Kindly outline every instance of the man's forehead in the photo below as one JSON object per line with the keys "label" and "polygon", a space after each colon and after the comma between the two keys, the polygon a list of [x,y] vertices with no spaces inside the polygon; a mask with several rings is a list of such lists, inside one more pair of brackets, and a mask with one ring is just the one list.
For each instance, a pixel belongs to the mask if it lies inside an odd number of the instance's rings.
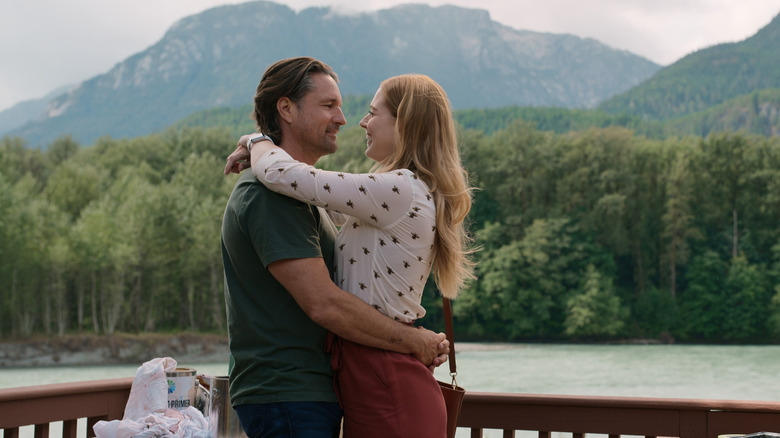
{"label": "man's forehead", "polygon": [[341,94],[337,82],[330,76],[326,74],[317,74],[312,76],[313,88],[309,94],[318,99],[341,100]]}

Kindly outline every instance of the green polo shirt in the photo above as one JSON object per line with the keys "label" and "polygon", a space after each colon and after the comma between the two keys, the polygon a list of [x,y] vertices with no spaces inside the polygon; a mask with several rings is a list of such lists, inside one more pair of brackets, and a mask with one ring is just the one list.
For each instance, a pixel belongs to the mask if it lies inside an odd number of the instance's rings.
{"label": "green polo shirt", "polygon": [[327,332],[305,314],[292,297],[266,269],[269,264],[284,259],[322,257],[331,271],[333,266],[333,249],[336,230],[324,210],[269,191],[248,170],[238,180],[226,206],[222,227],[222,243],[228,328],[232,365],[230,371],[230,395],[233,406],[244,404],[297,401],[313,401],[336,402],[329,356],[324,350]]}

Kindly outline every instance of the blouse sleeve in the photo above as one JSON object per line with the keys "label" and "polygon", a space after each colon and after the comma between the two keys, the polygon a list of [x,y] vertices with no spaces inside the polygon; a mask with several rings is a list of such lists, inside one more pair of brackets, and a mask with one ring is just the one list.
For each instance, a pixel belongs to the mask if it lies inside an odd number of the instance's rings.
{"label": "blouse sleeve", "polygon": [[342,226],[346,223],[347,219],[347,216],[333,210],[326,210],[327,213],[333,223],[337,226]]}
{"label": "blouse sleeve", "polygon": [[412,179],[416,178],[411,171],[405,170],[377,173],[354,174],[322,170],[295,160],[283,149],[275,149],[266,153],[254,165],[252,171],[259,181],[271,190],[310,204],[360,219],[381,228],[391,225],[408,213],[411,207],[413,196]]}

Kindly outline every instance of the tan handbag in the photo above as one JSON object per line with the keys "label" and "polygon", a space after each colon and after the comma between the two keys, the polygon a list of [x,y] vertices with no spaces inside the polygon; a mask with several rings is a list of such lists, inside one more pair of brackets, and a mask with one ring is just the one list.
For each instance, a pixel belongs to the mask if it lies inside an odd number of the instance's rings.
{"label": "tan handbag", "polygon": [[447,414],[447,438],[454,438],[458,419],[465,393],[465,390],[457,385],[456,378],[457,374],[453,333],[451,304],[449,299],[443,297],[443,307],[445,320],[446,334],[450,345],[449,360],[450,375],[452,379],[451,383],[438,381],[445,402]]}

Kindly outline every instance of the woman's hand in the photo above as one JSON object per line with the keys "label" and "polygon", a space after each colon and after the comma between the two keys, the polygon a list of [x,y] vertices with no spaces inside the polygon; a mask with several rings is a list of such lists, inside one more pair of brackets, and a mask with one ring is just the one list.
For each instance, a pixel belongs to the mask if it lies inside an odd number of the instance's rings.
{"label": "woman's hand", "polygon": [[449,350],[449,343],[444,333],[435,333],[418,325],[416,332],[417,336],[416,351],[413,351],[413,356],[429,368],[432,372],[437,367],[447,362]]}
{"label": "woman's hand", "polygon": [[234,173],[239,174],[244,170],[251,167],[250,158],[250,153],[246,146],[250,137],[258,134],[242,135],[237,144],[236,150],[227,157],[227,162],[224,170],[224,174]]}

